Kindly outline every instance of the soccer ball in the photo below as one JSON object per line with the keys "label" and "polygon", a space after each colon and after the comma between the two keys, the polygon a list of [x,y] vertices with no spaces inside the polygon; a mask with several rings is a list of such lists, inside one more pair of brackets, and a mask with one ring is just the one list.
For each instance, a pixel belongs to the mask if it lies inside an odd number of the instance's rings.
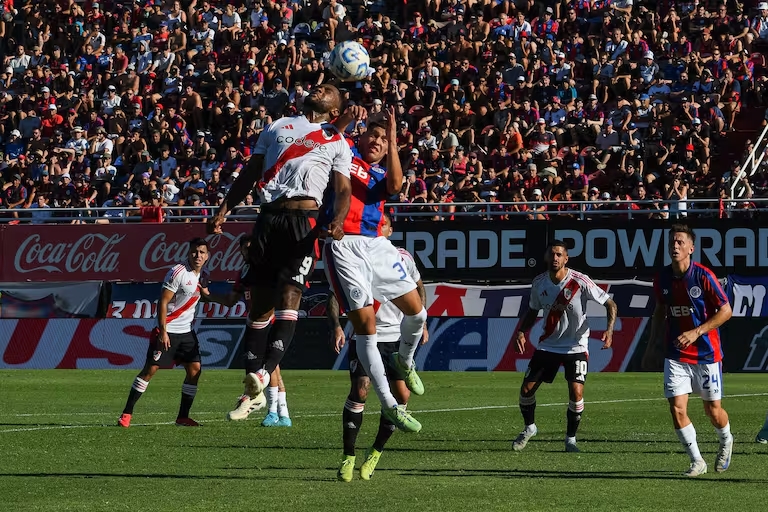
{"label": "soccer ball", "polygon": [[369,69],[370,61],[368,51],[360,44],[353,41],[345,41],[335,46],[329,57],[329,61],[330,69],[334,75],[343,81],[357,81],[365,79],[369,76]]}

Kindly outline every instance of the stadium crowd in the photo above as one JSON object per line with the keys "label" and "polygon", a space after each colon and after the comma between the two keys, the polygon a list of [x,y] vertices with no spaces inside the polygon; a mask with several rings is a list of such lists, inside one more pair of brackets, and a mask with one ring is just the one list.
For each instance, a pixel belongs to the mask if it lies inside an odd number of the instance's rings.
{"label": "stadium crowd", "polygon": [[[300,111],[308,90],[325,81],[338,85],[349,103],[363,104],[373,113],[395,104],[399,126],[398,139],[406,180],[397,202],[411,203],[406,212],[457,211],[473,209],[464,202],[537,202],[537,206],[494,207],[527,212],[527,218],[544,219],[553,208],[578,216],[607,207],[613,199],[668,200],[681,211],[690,198],[723,198],[734,184],[749,216],[749,196],[768,196],[768,172],[764,169],[748,180],[735,168],[724,174],[709,168],[719,142],[742,110],[768,104],[765,54],[768,49],[768,3],[703,0],[574,0],[570,1],[436,0],[394,3],[383,0],[249,0],[234,4],[204,0],[4,0],[1,23],[3,68],[0,77],[0,144],[2,156],[3,215],[13,222],[49,222],[54,216],[46,207],[90,207],[101,223],[125,216],[125,205],[144,206],[147,220],[164,220],[157,206],[195,206],[164,219],[183,221],[188,214],[203,216],[217,205],[250,156],[262,129],[274,119]],[[362,83],[339,83],[325,67],[334,41],[357,40],[369,49],[372,75]],[[366,128],[363,121],[347,128],[352,137]],[[595,200],[586,208],[568,201]]]}

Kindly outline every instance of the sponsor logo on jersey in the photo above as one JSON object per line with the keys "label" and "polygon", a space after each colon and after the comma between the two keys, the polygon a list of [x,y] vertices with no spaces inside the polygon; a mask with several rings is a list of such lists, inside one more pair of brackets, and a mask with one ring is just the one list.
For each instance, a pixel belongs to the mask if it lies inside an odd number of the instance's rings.
{"label": "sponsor logo on jersey", "polygon": [[692,308],[688,306],[671,306],[669,308],[671,316],[676,317],[682,317],[691,316],[693,312]]}
{"label": "sponsor logo on jersey", "polygon": [[324,144],[307,139],[303,136],[296,138],[289,136],[277,136],[277,144],[293,144],[299,146],[303,146],[307,148],[316,149],[322,152],[327,151],[327,148],[325,148]]}

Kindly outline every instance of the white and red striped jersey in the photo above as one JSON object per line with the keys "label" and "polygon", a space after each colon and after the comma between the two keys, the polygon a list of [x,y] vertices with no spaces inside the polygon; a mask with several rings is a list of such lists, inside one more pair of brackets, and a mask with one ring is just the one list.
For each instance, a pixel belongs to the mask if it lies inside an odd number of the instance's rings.
{"label": "white and red striped jersey", "polygon": [[609,295],[595,284],[589,277],[569,268],[566,277],[558,284],[553,283],[547,272],[539,275],[533,281],[530,293],[529,307],[535,311],[544,310],[544,317],[541,335],[536,348],[543,350],[563,354],[588,352],[589,329],[586,314],[588,300],[592,300],[602,305],[609,299]]}
{"label": "white and red striped jersey", "polygon": [[254,153],[264,155],[264,170],[262,179],[257,186],[262,204],[273,202],[281,198],[300,197],[304,196],[313,198],[321,207],[324,194],[334,171],[349,178],[352,161],[352,154],[348,144],[334,125],[326,123],[311,123],[304,115],[282,118],[270,124],[262,133],[258,140]]}
{"label": "white and red striped jersey", "polygon": [[[400,325],[403,318],[403,314],[397,306],[390,301],[383,303],[374,302],[374,306],[376,313],[377,343],[396,342],[400,340]],[[409,276],[417,283],[422,279],[413,257],[409,252],[404,249],[398,248],[402,261]]]}
{"label": "white and red striped jersey", "polygon": [[173,297],[169,303],[166,320],[166,329],[168,333],[183,334],[191,332],[195,314],[196,307],[200,299],[200,275],[195,272],[186,264],[178,264],[171,268],[166,275],[162,287],[174,293]]}

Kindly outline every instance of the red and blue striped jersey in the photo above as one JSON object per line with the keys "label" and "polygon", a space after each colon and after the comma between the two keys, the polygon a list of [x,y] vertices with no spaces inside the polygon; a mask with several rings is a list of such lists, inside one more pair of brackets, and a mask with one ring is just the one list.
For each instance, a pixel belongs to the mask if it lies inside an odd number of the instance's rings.
{"label": "red and blue striped jersey", "polygon": [[[347,139],[350,145],[353,156],[350,172],[351,186],[351,192],[350,209],[343,226],[344,234],[374,237],[381,236],[381,231],[384,221],[384,204],[388,196],[387,191],[386,168],[378,164],[369,164],[365,162],[351,139]],[[326,226],[332,220],[335,195],[333,187],[329,186],[324,200],[325,210],[322,225]]]}
{"label": "red and blue striped jersey", "polygon": [[674,342],[682,333],[694,329],[703,324],[721,308],[728,303],[728,299],[713,271],[698,263],[692,262],[686,273],[681,278],[674,275],[671,266],[667,266],[659,273],[654,281],[654,287],[657,303],[664,305],[667,314],[665,339],[666,357],[683,363],[700,364],[709,364],[721,362],[723,355],[719,329],[714,329],[704,334],[694,343],[682,350],[678,349]]}

